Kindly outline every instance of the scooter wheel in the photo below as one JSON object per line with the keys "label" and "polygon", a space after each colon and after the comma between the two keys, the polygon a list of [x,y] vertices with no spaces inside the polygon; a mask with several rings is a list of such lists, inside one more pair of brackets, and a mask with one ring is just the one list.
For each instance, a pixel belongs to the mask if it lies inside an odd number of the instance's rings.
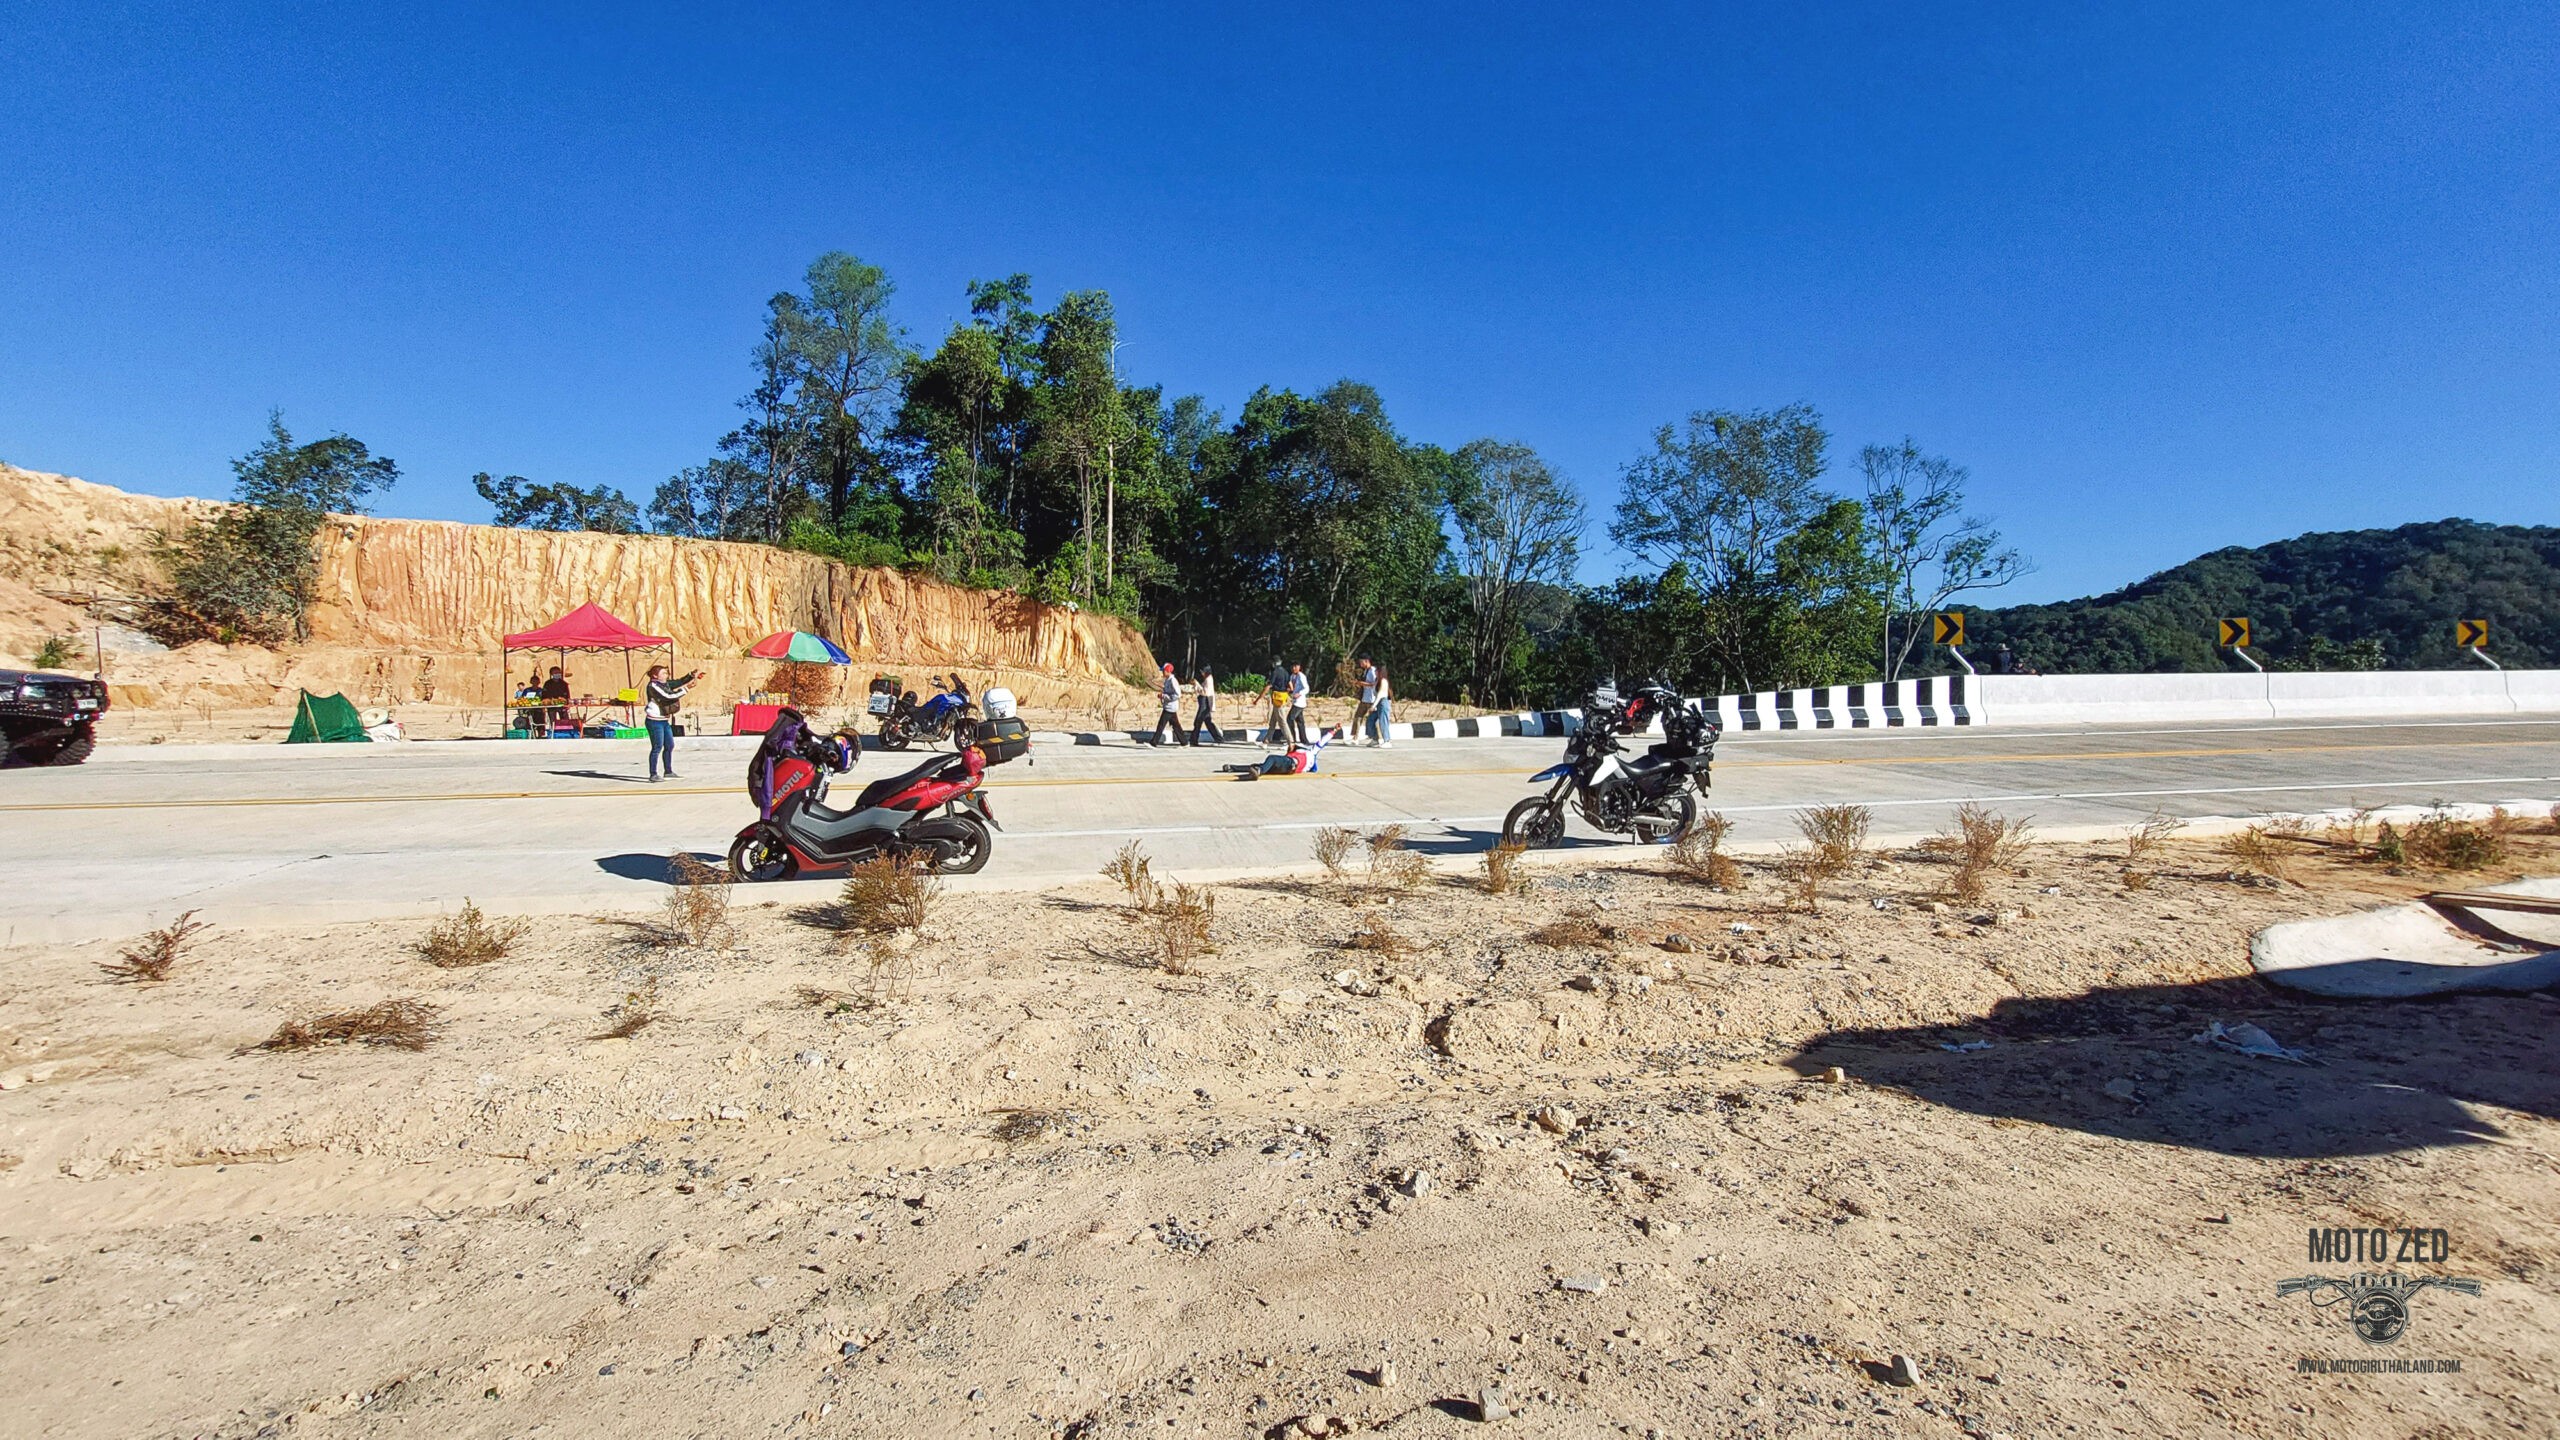
{"label": "scooter wheel", "polygon": [[992,853],[992,834],[985,825],[966,815],[954,815],[946,823],[959,833],[936,836],[941,849],[935,869],[939,874],[960,875],[976,873],[984,867]]}
{"label": "scooter wheel", "polygon": [[790,879],[797,871],[797,863],[787,846],[767,834],[757,833],[741,837],[733,845],[728,857],[729,870],[734,880],[740,882],[760,882]]}
{"label": "scooter wheel", "polygon": [[1502,842],[1532,848],[1552,848],[1564,839],[1564,816],[1560,806],[1546,799],[1533,797],[1516,804],[1505,818]]}

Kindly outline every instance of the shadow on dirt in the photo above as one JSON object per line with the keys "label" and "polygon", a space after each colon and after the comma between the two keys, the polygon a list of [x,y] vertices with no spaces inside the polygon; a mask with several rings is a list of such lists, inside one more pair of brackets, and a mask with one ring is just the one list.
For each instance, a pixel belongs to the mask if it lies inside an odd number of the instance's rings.
{"label": "shadow on dirt", "polygon": [[[1785,1063],[1809,1077],[1838,1065],[1852,1078],[1965,1112],[2142,1142],[2254,1157],[2301,1158],[2381,1154],[2434,1146],[2479,1143],[2504,1136],[2493,1118],[2465,1107],[2486,1106],[2560,1118],[2560,1053],[2547,1042],[2560,1007],[2547,997],[2453,996],[2414,1001],[2329,1001],[2285,996],[2251,977],[2004,1001],[1968,1025],[1836,1030],[1813,1038]],[[2308,1052],[2312,1065],[2254,1058],[2194,1040],[2213,1021],[2255,1023],[2284,1045]]]}
{"label": "shadow on dirt", "polygon": [[[671,871],[669,855],[657,853],[625,853],[596,858],[598,869],[619,878],[670,885],[676,883]],[[695,860],[725,871],[726,857],[714,852],[688,852]]]}

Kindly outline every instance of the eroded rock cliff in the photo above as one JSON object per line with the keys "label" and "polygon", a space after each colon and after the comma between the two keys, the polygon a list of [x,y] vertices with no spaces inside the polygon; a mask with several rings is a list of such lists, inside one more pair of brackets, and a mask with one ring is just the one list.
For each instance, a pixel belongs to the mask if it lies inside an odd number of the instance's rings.
{"label": "eroded rock cliff", "polygon": [[[706,667],[715,695],[750,689],[771,666],[742,657],[743,649],[773,630],[806,629],[829,637],[854,657],[857,678],[878,668],[955,669],[1046,693],[1044,703],[1064,703],[1075,690],[1153,669],[1146,642],[1129,625],[1012,595],[968,590],[892,570],[858,568],[771,547],[657,537],[538,532],[444,522],[345,517],[324,530],[310,644],[276,649],[198,643],[170,653],[110,631],[106,666],[119,705],[264,705],[296,686],[343,690],[370,703],[496,703],[501,636],[538,627],[582,603],[596,603],[646,632],[673,636],[680,668]],[[47,634],[86,628],[84,597],[133,598],[150,588],[153,545],[210,503],[136,495],[76,479],[0,465],[0,653],[25,659]],[[620,657],[589,657],[591,687],[600,692],[620,687]]]}

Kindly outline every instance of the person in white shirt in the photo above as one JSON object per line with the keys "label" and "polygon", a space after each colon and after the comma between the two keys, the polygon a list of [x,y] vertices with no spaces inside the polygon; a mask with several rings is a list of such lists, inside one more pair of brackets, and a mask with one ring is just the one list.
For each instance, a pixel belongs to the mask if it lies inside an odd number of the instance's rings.
{"label": "person in white shirt", "polygon": [[1305,717],[1310,685],[1301,665],[1294,664],[1289,667],[1289,686],[1288,735],[1297,745],[1305,745],[1308,740]]}
{"label": "person in white shirt", "polygon": [[677,778],[673,767],[673,725],[685,691],[701,677],[699,669],[674,682],[668,679],[669,666],[655,663],[647,671],[644,719],[649,738],[649,782],[657,783],[663,770],[664,778]]}
{"label": "person in white shirt", "polygon": [[1214,675],[1209,667],[1203,666],[1198,672],[1195,683],[1196,699],[1195,716],[1191,732],[1191,742],[1196,748],[1201,742],[1201,733],[1205,729],[1211,743],[1223,744],[1224,737],[1215,720],[1214,709],[1217,693]]}
{"label": "person in white shirt", "polygon": [[1152,737],[1154,743],[1160,746],[1168,742],[1168,736],[1173,743],[1180,743],[1182,735],[1178,714],[1181,686],[1173,665],[1169,661],[1162,664],[1159,687],[1160,715]]}
{"label": "person in white shirt", "polygon": [[1387,672],[1382,666],[1374,669],[1376,679],[1374,708],[1369,718],[1374,748],[1392,748],[1391,735],[1392,686]]}

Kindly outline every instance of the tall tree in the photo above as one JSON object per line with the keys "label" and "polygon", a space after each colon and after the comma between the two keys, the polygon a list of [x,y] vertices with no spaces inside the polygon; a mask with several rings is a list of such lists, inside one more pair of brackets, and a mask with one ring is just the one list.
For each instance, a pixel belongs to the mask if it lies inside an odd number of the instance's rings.
{"label": "tall tree", "polygon": [[1811,406],[1798,404],[1761,412],[1700,411],[1689,416],[1684,427],[1661,426],[1652,452],[1626,467],[1623,494],[1609,532],[1614,542],[1653,565],[1683,564],[1706,594],[1707,649],[1737,688],[1750,689],[1769,675],[1771,658],[1759,642],[1767,634],[1768,608],[1777,603],[1775,569],[1779,544],[1805,526],[1830,500],[1817,483],[1826,465],[1827,433]]}
{"label": "tall tree", "polygon": [[1118,448],[1127,438],[1127,413],[1120,400],[1111,354],[1117,327],[1108,296],[1098,290],[1066,294],[1048,318],[1039,347],[1041,377],[1034,458],[1073,494],[1075,559],[1073,594],[1089,602],[1099,591],[1105,566],[1097,552],[1100,483]]}
{"label": "tall tree", "polygon": [[842,532],[854,514],[857,488],[878,483],[880,466],[871,442],[884,401],[900,376],[906,353],[887,311],[894,288],[883,270],[844,252],[827,252],[811,264],[805,276],[806,294],[790,304],[775,303],[776,336],[790,357],[812,452],[810,457],[824,494],[830,526]]}
{"label": "tall tree", "polygon": [[2002,545],[2000,533],[1981,517],[1963,514],[1967,469],[1943,457],[1926,454],[1908,436],[1897,446],[1866,445],[1860,454],[1869,526],[1880,563],[1883,589],[1883,674],[1888,680],[1901,675],[1927,616],[1964,592],[2001,587],[2033,571],[2019,551]]}
{"label": "tall tree", "polygon": [[296,443],[277,412],[270,412],[268,440],[235,462],[234,504],[185,528],[160,548],[170,587],[153,607],[152,627],[170,641],[210,638],[273,642],[308,638],[308,612],[317,570],[316,540],[330,514],[361,513],[363,500],[397,482],[397,464],[341,432],[309,443]]}
{"label": "tall tree", "polygon": [[1481,438],[1456,451],[1450,505],[1460,543],[1460,567],[1466,583],[1471,623],[1468,636],[1475,698],[1479,704],[1496,705],[1508,691],[1514,649],[1522,630],[1521,613],[1531,585],[1570,583],[1587,517],[1581,500],[1529,446]]}
{"label": "tall tree", "polygon": [[695,538],[732,540],[767,539],[769,529],[762,509],[763,479],[748,464],[731,457],[716,457],[705,464],[681,470],[657,487],[649,507],[650,520],[659,533]]}

